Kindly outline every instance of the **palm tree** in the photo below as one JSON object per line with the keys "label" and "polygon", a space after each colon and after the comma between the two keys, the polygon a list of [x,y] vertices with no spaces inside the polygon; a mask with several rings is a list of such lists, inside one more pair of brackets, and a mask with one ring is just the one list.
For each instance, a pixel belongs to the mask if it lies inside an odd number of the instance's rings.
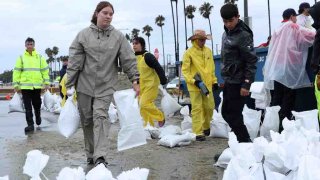
{"label": "palm tree", "polygon": [[126,32],[125,37],[131,44],[132,40],[130,37],[131,35],[127,33]]}
{"label": "palm tree", "polygon": [[57,59],[56,61],[56,56],[59,52],[59,48],[55,46],[52,48],[52,52],[54,59],[54,77],[53,77],[55,80],[56,72],[56,65]]}
{"label": "palm tree", "polygon": [[[211,12],[213,7],[210,3],[206,2],[204,2],[200,7],[199,9],[200,13],[204,18],[208,19],[210,31],[211,36],[212,35],[212,31],[210,17]],[[212,51],[213,53],[213,41],[211,37],[211,41]]]}
{"label": "palm tree", "polygon": [[133,28],[131,32],[131,40],[135,38],[136,37],[140,36],[139,35],[140,30],[139,29]]}
{"label": "palm tree", "polygon": [[153,28],[151,26],[147,25],[143,27],[143,29],[142,33],[146,33],[144,34],[148,37],[148,41],[149,53],[150,51],[150,43],[149,38],[151,35],[151,33],[149,32],[153,31]]}
{"label": "palm tree", "polygon": [[227,3],[235,4],[235,1],[239,1],[237,0],[226,0],[224,1],[225,5]]}
{"label": "palm tree", "polygon": [[161,28],[162,45],[163,55],[163,60],[164,70],[165,68],[165,58],[164,47],[163,34],[163,30],[162,26],[164,26],[164,23],[165,19],[162,15],[158,15],[155,20],[155,24]]}
{"label": "palm tree", "polygon": [[47,55],[48,56],[47,63],[49,66],[49,75],[52,75],[52,54],[53,54],[51,49],[49,48],[48,47],[45,51],[45,52]]}
{"label": "palm tree", "polygon": [[191,20],[192,28],[192,32],[194,32],[194,26],[193,22],[194,14],[192,14],[196,11],[196,7],[192,5],[188,5],[186,8],[186,14],[185,14],[187,18]]}
{"label": "palm tree", "polygon": [[185,32],[185,37],[186,51],[188,49],[187,40],[187,30],[186,15],[186,9],[185,0],[183,0],[184,14],[184,18]]}

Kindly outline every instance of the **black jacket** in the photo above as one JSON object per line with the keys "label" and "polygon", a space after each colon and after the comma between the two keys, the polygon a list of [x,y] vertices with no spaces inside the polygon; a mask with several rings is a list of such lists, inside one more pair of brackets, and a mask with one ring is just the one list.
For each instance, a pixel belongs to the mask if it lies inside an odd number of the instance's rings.
{"label": "black jacket", "polygon": [[310,8],[310,14],[314,21],[313,27],[317,30],[317,31],[313,45],[313,52],[311,62],[311,67],[314,71],[316,74],[319,70],[320,72],[320,2],[317,2],[315,5]]}
{"label": "black jacket", "polygon": [[222,38],[222,44],[221,57],[222,61],[221,68],[221,74],[225,82],[225,83],[236,84],[241,84],[243,88],[244,88],[249,90],[251,84],[255,78],[257,57],[254,50],[253,41],[253,34],[250,28],[240,19],[239,22],[234,29],[230,31],[225,27],[225,31]]}
{"label": "black jacket", "polygon": [[60,78],[59,82],[61,82],[62,79],[65,74],[67,69],[67,65],[63,65],[60,71]]}

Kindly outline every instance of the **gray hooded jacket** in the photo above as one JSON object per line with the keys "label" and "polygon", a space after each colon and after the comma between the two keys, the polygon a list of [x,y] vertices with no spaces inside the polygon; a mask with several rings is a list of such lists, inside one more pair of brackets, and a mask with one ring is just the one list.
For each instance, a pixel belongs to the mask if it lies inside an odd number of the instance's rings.
{"label": "gray hooded jacket", "polygon": [[123,69],[123,70],[131,81],[138,79],[139,76],[136,65],[136,58],[132,49],[125,36],[111,25],[105,30],[99,29],[96,25],[92,24],[90,26],[80,31],[72,43],[69,49],[69,62],[67,70],[67,79],[66,87],[69,88],[75,86],[77,92],[80,92],[93,97],[102,97],[110,95],[115,91],[115,86],[118,81],[118,59]]}

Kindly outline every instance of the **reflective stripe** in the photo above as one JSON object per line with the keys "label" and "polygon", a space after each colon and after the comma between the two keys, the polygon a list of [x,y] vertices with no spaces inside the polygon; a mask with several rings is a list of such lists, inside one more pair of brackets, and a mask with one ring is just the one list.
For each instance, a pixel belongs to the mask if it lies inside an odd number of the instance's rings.
{"label": "reflective stripe", "polygon": [[23,69],[24,68],[19,68],[15,67],[14,70],[18,71],[22,71]]}
{"label": "reflective stripe", "polygon": [[41,69],[41,71],[43,71],[49,69],[48,65],[47,67]]}
{"label": "reflective stripe", "polygon": [[48,79],[44,79],[44,82],[50,82],[50,80]]}
{"label": "reflective stripe", "polygon": [[42,86],[43,84],[42,83],[38,84],[34,83],[22,83],[19,85],[24,86]]}
{"label": "reflective stripe", "polygon": [[40,68],[23,68],[23,71],[40,71]]}
{"label": "reflective stripe", "polygon": [[19,85],[19,83],[17,82],[13,82],[12,85]]}

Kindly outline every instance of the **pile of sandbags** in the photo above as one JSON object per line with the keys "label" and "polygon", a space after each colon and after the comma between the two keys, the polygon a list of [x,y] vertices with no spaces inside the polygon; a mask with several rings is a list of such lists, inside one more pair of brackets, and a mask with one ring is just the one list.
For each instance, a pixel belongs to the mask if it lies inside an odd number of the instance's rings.
{"label": "pile of sandbags", "polygon": [[259,137],[254,139],[253,143],[238,143],[234,134],[235,133],[230,133],[228,143],[230,148],[226,149],[221,155],[215,165],[225,168],[223,180],[243,179],[263,179],[267,180],[280,179],[288,179],[305,180],[318,179],[320,178],[320,174],[318,170],[320,167],[320,133],[314,129],[308,130],[303,127],[300,121],[290,121],[287,119],[283,119],[283,125],[284,129],[281,134],[273,131],[270,132],[271,142],[269,142],[263,137]]}

